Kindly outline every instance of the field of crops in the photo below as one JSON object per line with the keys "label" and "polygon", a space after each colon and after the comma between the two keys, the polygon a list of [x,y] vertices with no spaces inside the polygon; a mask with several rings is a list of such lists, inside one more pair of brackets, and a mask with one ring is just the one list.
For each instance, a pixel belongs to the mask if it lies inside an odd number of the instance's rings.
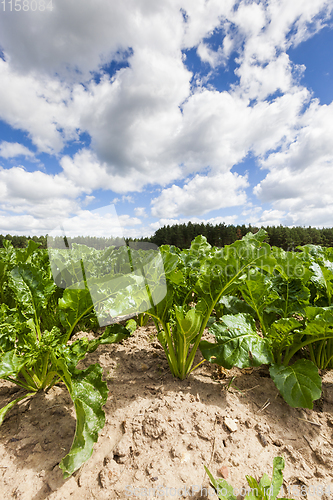
{"label": "field of crops", "polygon": [[[211,247],[203,236],[196,237],[189,250],[181,250],[171,246],[162,246],[158,249],[129,247],[111,248],[102,251],[75,244],[72,249],[40,250],[33,240],[26,249],[14,249],[8,241],[0,252],[0,378],[15,384],[24,391],[0,410],[0,425],[15,405],[61,383],[65,385],[74,404],[76,415],[76,430],[71,449],[60,463],[65,478],[71,476],[92,454],[93,446],[105,424],[104,406],[108,397],[107,385],[102,379],[102,368],[96,363],[80,371],[77,364],[101,345],[127,341],[134,336],[136,328],[144,325],[152,318],[171,373],[182,381],[206,360],[228,369],[268,366],[271,378],[285,401],[292,407],[312,408],[321,395],[321,378],[318,370],[330,370],[333,365],[333,249],[310,245],[298,248],[294,253],[264,244],[265,232],[261,230],[223,248]],[[79,331],[99,331],[100,326],[105,327],[99,336],[89,340],[83,336],[73,342],[73,335]],[[207,329],[216,339],[212,342],[201,339]],[[204,358],[198,365],[195,361],[198,350]],[[115,321],[133,316],[125,325]]]}

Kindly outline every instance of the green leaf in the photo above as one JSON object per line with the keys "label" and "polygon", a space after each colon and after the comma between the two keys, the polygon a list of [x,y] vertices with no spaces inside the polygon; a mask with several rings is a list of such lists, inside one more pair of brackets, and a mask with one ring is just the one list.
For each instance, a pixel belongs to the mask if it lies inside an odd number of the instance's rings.
{"label": "green leaf", "polygon": [[215,310],[219,313],[219,316],[231,314],[246,313],[252,315],[255,319],[256,315],[254,309],[244,300],[242,300],[237,297],[230,295],[232,296],[223,296],[215,306]]}
{"label": "green leaf", "polygon": [[234,494],[234,489],[226,480],[222,479],[214,479],[214,478],[206,466],[204,466],[204,468],[210,480],[212,485],[215,489],[220,500],[236,500],[236,496]]}
{"label": "green leaf", "polygon": [[38,269],[29,264],[25,263],[15,267],[11,270],[12,281],[9,283],[14,293],[17,305],[27,319],[32,318],[34,319],[37,326],[38,319],[42,313],[47,307],[49,299],[56,289],[56,286],[51,278],[46,278]]}
{"label": "green leaf", "polygon": [[206,302],[208,308],[212,309],[217,301],[224,295],[228,295],[240,285],[243,283],[251,269],[256,267],[269,272],[273,271],[275,263],[275,259],[271,254],[269,245],[260,243],[255,237],[250,237],[237,241],[231,245],[227,245],[222,249],[214,249],[207,255],[202,255],[200,261],[200,272],[198,272],[198,278],[194,286],[194,290],[199,298]]}
{"label": "green leaf", "polygon": [[[126,339],[131,335],[131,331],[119,324],[114,324],[108,326],[100,337],[89,342],[88,348],[88,352],[94,352],[100,344],[101,345],[110,344],[122,341],[122,340]],[[137,323],[133,320],[135,324],[135,328]]]}
{"label": "green leaf", "polygon": [[265,472],[260,480],[259,485],[259,486],[263,492],[263,493],[271,486],[271,482],[268,475]]}
{"label": "green leaf", "polygon": [[208,331],[216,336],[216,343],[214,344],[204,341],[200,342],[199,347],[204,357],[209,361],[221,365],[230,370],[234,366],[241,368],[252,366],[258,366],[262,364],[268,364],[272,362],[272,356],[268,342],[257,334],[254,321],[252,317],[242,313],[240,313],[234,316],[230,315],[225,315],[221,321],[213,324]]}
{"label": "green leaf", "polygon": [[59,301],[59,314],[62,325],[65,327],[68,334],[70,336],[74,329],[77,323],[87,314],[93,309],[93,305],[89,291],[86,287],[83,289],[65,289],[63,296]]}
{"label": "green leaf", "polygon": [[282,318],[275,321],[270,327],[267,334],[267,337],[271,343],[272,349],[277,363],[283,351],[290,346],[296,343],[299,336],[300,338],[304,335],[301,333],[297,334],[298,331],[302,332],[303,327],[302,323],[294,318]]}
{"label": "green leaf", "polygon": [[5,417],[7,413],[13,406],[19,402],[32,396],[35,395],[35,392],[31,393],[29,393],[17,398],[9,403],[0,410],[0,426],[1,426]]}
{"label": "green leaf", "polygon": [[272,495],[270,496],[271,500],[275,500],[275,499],[280,491],[281,488],[283,483],[283,474],[282,472],[285,466],[285,462],[283,457],[275,457],[273,460],[273,470],[271,488],[272,486]]}
{"label": "green leaf", "polygon": [[[126,323],[126,324],[125,328],[132,334],[136,331],[137,327],[138,326],[136,321],[133,319],[129,319]],[[146,316],[144,319],[144,326],[146,325],[149,319],[149,315],[144,315]]]}
{"label": "green leaf", "polygon": [[36,250],[40,245],[40,243],[38,243],[33,240],[29,240],[28,246],[24,250],[19,253],[18,251],[17,254],[17,263],[23,263],[27,262],[29,258]]}
{"label": "green leaf", "polygon": [[277,247],[272,247],[272,251],[276,260],[276,270],[278,271],[285,281],[296,279],[300,279],[304,283],[308,281],[311,276],[311,272],[309,269],[309,264],[308,260],[304,254],[295,252],[287,251]]}
{"label": "green leaf", "polygon": [[273,288],[273,284],[270,278],[259,273],[255,273],[251,278],[246,280],[240,285],[239,289],[246,303],[255,311],[257,319],[259,319],[263,332],[265,333],[267,328],[274,318],[269,320],[266,312],[269,305],[270,305],[279,298],[278,294]]}
{"label": "green leaf", "polygon": [[285,280],[281,275],[273,278],[272,282],[275,291],[278,296],[275,302],[270,306],[268,306],[267,311],[273,311],[282,317],[288,317],[295,313],[304,314],[304,309],[309,303],[310,291],[300,279],[293,279]]}
{"label": "green leaf", "polygon": [[10,377],[16,378],[22,368],[28,363],[28,359],[21,357],[17,357],[16,353],[15,349],[3,354],[0,358],[0,379]]}
{"label": "green leaf", "polygon": [[74,404],[76,415],[76,429],[74,439],[70,451],[62,460],[60,464],[65,479],[71,476],[85,461],[89,459],[93,451],[93,445],[98,439],[98,433],[103,429],[105,422],[105,414],[102,408],[107,399],[108,391],[106,383],[102,381],[103,369],[97,364],[91,365],[85,370],[72,370],[70,373],[64,359],[56,359],[53,355],[53,362],[59,375],[63,380],[66,385]]}
{"label": "green leaf", "polygon": [[246,479],[250,488],[250,490],[245,497],[245,500],[256,500],[262,498],[261,489],[259,485],[255,478],[251,477],[253,476],[245,475]]}
{"label": "green leaf", "polygon": [[177,324],[179,329],[178,331],[182,334],[187,344],[190,344],[191,342],[196,336],[199,332],[200,326],[202,319],[201,314],[197,312],[195,308],[193,308],[186,312],[185,308],[181,306],[175,306],[175,311]]}
{"label": "green leaf", "polygon": [[320,398],[321,392],[321,379],[318,373],[318,369],[311,361],[303,359],[299,359],[293,365],[288,366],[273,364],[269,369],[271,377],[285,400],[290,406],[294,407],[313,408],[313,401]]}

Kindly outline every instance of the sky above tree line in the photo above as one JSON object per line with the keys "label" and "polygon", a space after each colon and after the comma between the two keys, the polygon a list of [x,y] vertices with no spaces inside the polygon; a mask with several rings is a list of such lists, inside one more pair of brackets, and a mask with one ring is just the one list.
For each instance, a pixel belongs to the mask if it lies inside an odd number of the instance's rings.
{"label": "sky above tree line", "polygon": [[333,25],[332,20],[333,0],[240,0],[83,0],[25,0],[26,11],[14,9],[22,3],[5,1],[0,4],[0,234],[49,235],[61,223],[69,235],[123,235],[127,237],[149,236],[163,225],[192,222],[237,224],[333,227]]}

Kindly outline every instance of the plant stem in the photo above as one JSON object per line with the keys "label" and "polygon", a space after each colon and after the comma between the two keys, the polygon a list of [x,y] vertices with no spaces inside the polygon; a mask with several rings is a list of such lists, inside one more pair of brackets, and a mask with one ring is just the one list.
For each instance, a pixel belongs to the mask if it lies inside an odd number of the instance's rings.
{"label": "plant stem", "polygon": [[321,337],[310,340],[308,340],[308,339],[300,344],[296,345],[289,353],[285,358],[283,363],[286,367],[294,355],[294,354],[302,348],[312,343],[317,342],[324,340],[333,339],[333,334],[329,336],[327,336]]}

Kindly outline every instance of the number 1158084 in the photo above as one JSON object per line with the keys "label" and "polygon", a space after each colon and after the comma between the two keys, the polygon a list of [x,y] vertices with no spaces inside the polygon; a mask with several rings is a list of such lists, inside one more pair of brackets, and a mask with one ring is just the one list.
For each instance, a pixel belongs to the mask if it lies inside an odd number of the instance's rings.
{"label": "number 1158084", "polygon": [[2,0],[1,3],[3,12],[10,11],[10,12],[15,11],[33,11],[31,12],[39,11],[41,12],[46,10],[51,11],[53,10],[52,0]]}

